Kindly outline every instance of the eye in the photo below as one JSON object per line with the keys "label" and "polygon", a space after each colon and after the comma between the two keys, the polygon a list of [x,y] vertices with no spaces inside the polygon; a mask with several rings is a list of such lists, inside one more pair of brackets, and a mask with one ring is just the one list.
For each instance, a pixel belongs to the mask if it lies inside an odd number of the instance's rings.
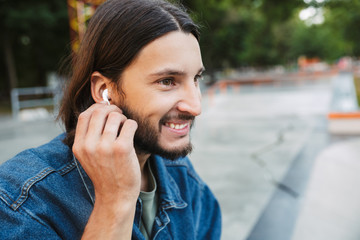
{"label": "eye", "polygon": [[194,81],[195,83],[199,83],[198,82],[203,80],[203,76],[200,74],[199,74],[195,76]]}
{"label": "eye", "polygon": [[160,84],[166,86],[171,86],[175,85],[175,83],[174,79],[170,78],[165,78],[167,79],[163,79],[158,82]]}

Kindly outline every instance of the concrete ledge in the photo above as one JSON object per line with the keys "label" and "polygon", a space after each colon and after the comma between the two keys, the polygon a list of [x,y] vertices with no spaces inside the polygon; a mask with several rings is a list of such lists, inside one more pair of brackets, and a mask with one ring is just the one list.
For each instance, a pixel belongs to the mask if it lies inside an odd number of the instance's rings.
{"label": "concrete ledge", "polygon": [[328,129],[330,133],[335,134],[357,135],[360,134],[360,112],[330,112],[328,115]]}

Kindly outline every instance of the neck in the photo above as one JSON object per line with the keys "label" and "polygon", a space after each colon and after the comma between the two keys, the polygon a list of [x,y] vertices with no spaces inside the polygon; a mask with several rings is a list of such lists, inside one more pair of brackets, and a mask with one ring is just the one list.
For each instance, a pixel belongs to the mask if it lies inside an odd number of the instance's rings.
{"label": "neck", "polygon": [[149,169],[146,164],[150,156],[150,154],[148,154],[138,153],[137,156],[139,161],[141,173],[141,191],[149,191],[151,190],[150,181],[150,173]]}

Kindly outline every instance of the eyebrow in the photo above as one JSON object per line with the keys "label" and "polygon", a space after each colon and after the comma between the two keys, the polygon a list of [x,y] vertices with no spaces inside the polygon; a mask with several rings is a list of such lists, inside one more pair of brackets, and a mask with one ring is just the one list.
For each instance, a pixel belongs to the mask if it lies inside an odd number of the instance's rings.
{"label": "eyebrow", "polygon": [[[164,68],[166,69],[163,69],[157,72],[149,74],[151,75],[149,76],[160,76],[173,75],[177,75],[181,76],[187,74],[183,71],[181,71],[169,68]],[[198,74],[201,74],[204,70],[205,72],[205,68],[203,67],[201,67],[198,72]]]}

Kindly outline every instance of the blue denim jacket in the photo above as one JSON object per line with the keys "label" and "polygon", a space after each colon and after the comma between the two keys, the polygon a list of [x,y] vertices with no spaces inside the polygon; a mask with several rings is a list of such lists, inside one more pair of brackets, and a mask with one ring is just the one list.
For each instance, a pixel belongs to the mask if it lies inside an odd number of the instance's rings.
{"label": "blue denim jacket", "polygon": [[[91,181],[83,169],[74,157],[70,149],[62,143],[64,133],[47,144],[37,148],[24,151],[0,166],[0,239],[80,239],[93,208],[94,194],[94,189]],[[153,156],[151,160],[155,170],[154,173],[157,180],[159,195],[159,206],[152,233],[151,239],[182,239],[186,240],[197,239],[220,239],[221,225],[221,218],[220,209],[217,201],[206,184],[196,174],[188,158],[179,159],[175,161],[166,160],[158,156]],[[132,239],[144,239],[139,228],[141,216],[142,202],[138,199],[133,228]]]}

